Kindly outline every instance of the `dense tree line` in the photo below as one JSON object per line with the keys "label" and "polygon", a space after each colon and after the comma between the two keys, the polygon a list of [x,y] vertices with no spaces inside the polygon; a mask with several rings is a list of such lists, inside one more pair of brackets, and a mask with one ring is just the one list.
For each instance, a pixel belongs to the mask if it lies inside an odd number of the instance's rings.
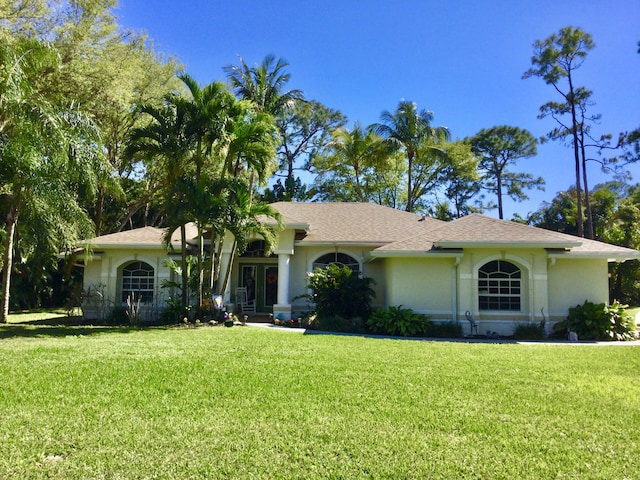
{"label": "dense tree line", "polygon": [[[197,225],[198,245],[192,256],[196,282],[189,282],[187,248],[182,249],[180,306],[185,309],[192,294],[199,298],[225,290],[231,272],[220,264],[224,236],[230,231],[234,240],[233,254],[243,253],[248,233],[259,233],[270,247],[275,229],[257,221],[270,216],[277,227],[278,215],[268,204],[274,201],[348,201],[371,202],[446,219],[495,208],[502,219],[504,198],[522,202],[528,189],[543,188],[544,180],[517,170],[517,163],[536,154],[537,139],[524,129],[505,125],[483,129],[472,137],[457,140],[447,128],[434,125],[434,114],[410,101],[401,101],[393,111],[383,110],[379,122],[365,127],[355,121],[350,129],[345,115],[291,88],[287,61],[269,54],[253,67],[239,57],[238,64],[223,67],[224,80],[202,85],[183,72],[176,60],[158,55],[149,39],[120,27],[112,13],[117,0],[24,0],[0,5],[0,208],[2,215],[2,322],[10,309],[45,305],[61,282],[52,280],[52,275],[60,275],[57,253],[74,249],[84,238],[147,225],[164,227],[168,236],[178,228],[185,247],[187,223]],[[540,77],[561,95],[562,102],[550,102],[541,107],[540,116],[552,116],[559,124],[545,139],[567,141],[575,153],[576,185],[527,220],[533,224],[584,236],[583,201],[586,207],[587,236],[638,248],[631,224],[638,195],[635,186],[614,199],[612,208],[604,208],[601,189],[589,191],[586,172],[587,150],[594,150],[602,166],[620,175],[626,163],[637,161],[640,148],[638,130],[622,133],[615,144],[609,134],[596,139],[591,128],[597,116],[587,113],[591,91],[575,85],[575,72],[594,45],[590,35],[569,26],[544,41],[535,42],[531,68],[524,77]],[[629,287],[621,268],[613,283],[619,293]],[[575,208],[564,205],[561,216],[553,208],[570,199]]]}

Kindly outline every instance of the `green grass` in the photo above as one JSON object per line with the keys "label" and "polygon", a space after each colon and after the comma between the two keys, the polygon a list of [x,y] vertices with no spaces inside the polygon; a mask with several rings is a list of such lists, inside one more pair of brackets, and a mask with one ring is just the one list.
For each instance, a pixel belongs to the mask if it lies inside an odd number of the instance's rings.
{"label": "green grass", "polygon": [[[69,312],[65,309],[38,309],[21,312],[11,313],[8,317],[8,323],[41,323],[52,324],[56,323],[61,324],[67,324],[78,323],[81,312],[79,308],[75,308]],[[71,316],[67,314],[71,312]]]}
{"label": "green grass", "polygon": [[297,331],[277,331],[253,327],[215,328],[129,329],[8,325],[0,328],[0,478],[120,479],[231,478],[532,478],[639,478],[640,466],[640,347],[483,344],[377,339],[352,336],[304,335]]}

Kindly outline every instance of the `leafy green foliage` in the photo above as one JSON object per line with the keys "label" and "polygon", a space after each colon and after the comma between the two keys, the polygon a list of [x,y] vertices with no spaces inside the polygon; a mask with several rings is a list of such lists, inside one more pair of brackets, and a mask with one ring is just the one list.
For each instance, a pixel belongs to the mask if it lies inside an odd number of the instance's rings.
{"label": "leafy green foliage", "polygon": [[367,325],[374,333],[398,336],[412,337],[425,335],[431,326],[430,316],[419,314],[408,308],[400,306],[390,306],[386,309],[379,309],[372,312],[367,321]]}
{"label": "leafy green foliage", "polygon": [[628,307],[615,301],[610,305],[603,303],[596,304],[585,300],[584,305],[578,305],[569,309],[569,314],[566,321],[557,323],[553,331],[560,334],[568,330],[576,332],[580,340],[632,340],[636,338],[635,326],[634,321],[624,310]]}
{"label": "leafy green foliage", "polygon": [[[618,180],[597,185],[589,194],[596,240],[634,249],[640,248],[640,185],[630,185]],[[529,215],[526,221],[531,225],[573,235],[578,235],[577,222],[577,192],[573,186],[565,191],[559,192],[551,202],[547,202],[538,210]],[[640,260],[630,260],[632,261],[609,263],[610,280],[609,285],[609,302],[616,300],[626,304],[640,305]]]}
{"label": "leafy green foliage", "polygon": [[421,198],[427,191],[435,186],[435,180],[439,178],[444,168],[444,161],[446,157],[442,144],[450,138],[449,130],[445,127],[433,127],[431,123],[433,119],[433,114],[426,110],[419,110],[417,104],[411,101],[404,100],[399,103],[395,112],[383,111],[380,117],[381,122],[370,126],[371,130],[386,139],[387,144],[395,151],[402,151],[406,158],[407,173],[406,178],[406,211],[412,212],[419,203]]}
{"label": "leafy green foliage", "polygon": [[545,336],[544,328],[540,324],[526,323],[518,323],[515,327],[513,335],[512,335],[514,339],[519,340],[543,340]]}
{"label": "leafy green foliage", "polygon": [[371,287],[373,280],[367,277],[361,278],[348,267],[335,264],[331,264],[323,269],[317,268],[309,277],[308,287],[312,292],[311,297],[315,305],[315,310],[320,320],[339,317],[346,319],[352,319],[357,317],[366,318],[371,310],[371,303],[375,293]]}
{"label": "leafy green foliage", "polygon": [[479,168],[484,174],[482,181],[483,188],[497,195],[499,214],[499,218],[503,219],[503,195],[505,194],[515,201],[520,201],[528,199],[523,190],[534,188],[543,189],[544,181],[541,177],[535,178],[530,174],[512,172],[507,169],[519,159],[532,157],[537,154],[537,140],[529,131],[517,127],[507,126],[498,126],[488,129],[483,129],[469,140],[473,151],[480,157]]}
{"label": "leafy green foliage", "polygon": [[389,159],[393,154],[384,143],[382,138],[371,131],[366,131],[357,121],[352,129],[339,128],[334,131],[325,154],[315,157],[313,165],[314,169],[317,173],[315,184],[319,197],[324,201],[341,201],[364,202],[374,201],[379,198],[381,191],[393,187],[385,181],[396,164]]}
{"label": "leafy green foliage", "polygon": [[461,324],[456,322],[451,321],[449,322],[430,322],[423,336],[434,338],[461,338],[464,336]]}
{"label": "leafy green foliage", "polygon": [[[580,68],[587,55],[595,46],[591,35],[578,28],[567,26],[542,41],[538,40],[534,44],[534,54],[531,59],[532,67],[524,73],[523,78],[537,77],[543,79],[546,84],[553,86],[555,91],[561,96],[561,102],[550,101],[540,107],[539,118],[552,117],[558,126],[547,134],[545,138],[562,141],[573,148],[575,167],[575,184],[577,191],[576,225],[578,236],[582,237],[584,233],[582,199],[582,182],[584,181],[585,192],[588,196],[585,148],[585,136],[588,139],[592,137],[589,133],[589,122],[594,120],[598,117],[586,115],[587,107],[592,104],[590,98],[591,92],[583,87],[576,87],[575,70]],[[590,207],[587,197],[587,222],[591,239],[593,235]]]}

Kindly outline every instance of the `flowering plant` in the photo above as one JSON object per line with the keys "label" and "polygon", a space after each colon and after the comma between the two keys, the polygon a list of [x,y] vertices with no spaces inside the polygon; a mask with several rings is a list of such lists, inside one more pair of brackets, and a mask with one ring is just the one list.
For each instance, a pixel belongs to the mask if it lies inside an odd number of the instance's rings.
{"label": "flowering plant", "polygon": [[292,319],[288,320],[276,318],[274,321],[274,324],[280,326],[291,327],[295,327],[299,326],[297,321]]}

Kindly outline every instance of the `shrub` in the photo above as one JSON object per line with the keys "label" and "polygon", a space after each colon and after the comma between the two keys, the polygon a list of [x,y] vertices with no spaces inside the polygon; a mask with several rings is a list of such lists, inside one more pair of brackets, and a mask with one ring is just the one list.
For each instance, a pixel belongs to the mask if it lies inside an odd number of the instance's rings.
{"label": "shrub", "polygon": [[106,325],[120,326],[129,325],[130,323],[129,317],[126,308],[123,306],[114,306],[110,311],[105,321]]}
{"label": "shrub", "polygon": [[636,336],[634,321],[624,310],[628,307],[615,301],[609,306],[604,303],[596,304],[585,300],[584,304],[569,309],[569,315],[565,321],[557,323],[554,327],[554,332],[561,334],[570,330],[576,332],[579,339],[590,340],[634,340]]}
{"label": "shrub", "polygon": [[424,334],[426,336],[436,338],[463,338],[463,333],[462,326],[460,323],[452,322],[437,323],[433,322],[429,322],[429,326]]}
{"label": "shrub", "polygon": [[387,335],[411,337],[425,335],[432,325],[429,316],[425,315],[419,314],[408,308],[404,308],[401,306],[391,306],[386,309],[381,309],[373,311],[366,322],[367,326],[375,333]]}
{"label": "shrub", "polygon": [[515,327],[513,335],[513,338],[517,340],[542,340],[545,338],[545,334],[543,326],[539,324],[527,323],[518,323]]}
{"label": "shrub", "polygon": [[371,302],[375,294],[371,287],[373,280],[367,277],[361,278],[348,267],[332,264],[323,269],[316,269],[309,277],[308,287],[312,292],[311,298],[315,304],[315,310],[320,320],[335,317],[341,317],[345,319],[362,318],[367,318],[371,310]]}

